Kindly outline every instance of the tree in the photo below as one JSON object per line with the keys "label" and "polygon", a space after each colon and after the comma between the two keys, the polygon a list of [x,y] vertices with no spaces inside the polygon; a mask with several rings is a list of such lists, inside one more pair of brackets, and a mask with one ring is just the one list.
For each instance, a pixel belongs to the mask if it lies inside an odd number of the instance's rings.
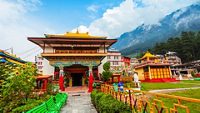
{"label": "tree", "polygon": [[182,32],[182,34],[178,37],[172,37],[167,40],[167,42],[157,43],[153,48],[154,53],[159,54],[164,54],[168,51],[173,51],[177,53],[177,54],[181,59],[183,63],[186,62],[192,61],[194,60],[198,60],[200,57],[200,32]]}
{"label": "tree", "polygon": [[108,81],[111,76],[112,76],[112,72],[110,70],[110,62],[106,62],[103,66],[104,72],[103,70],[102,77],[104,81]]}
{"label": "tree", "polygon": [[3,84],[9,76],[10,71],[12,71],[15,67],[17,65],[12,64],[2,63],[0,63],[0,98],[2,95],[2,88]]}
{"label": "tree", "polygon": [[[4,77],[6,77],[4,82],[2,84],[2,90],[1,95],[2,93],[2,97],[0,100],[0,105],[3,109],[4,112],[9,112],[14,108],[25,103],[26,103],[27,99],[32,91],[36,83],[35,78],[36,73],[36,69],[35,66],[30,63],[28,63],[24,65],[15,65],[14,67],[11,65],[7,65],[7,66],[4,72],[2,72]],[[7,70],[10,69],[12,70]]]}

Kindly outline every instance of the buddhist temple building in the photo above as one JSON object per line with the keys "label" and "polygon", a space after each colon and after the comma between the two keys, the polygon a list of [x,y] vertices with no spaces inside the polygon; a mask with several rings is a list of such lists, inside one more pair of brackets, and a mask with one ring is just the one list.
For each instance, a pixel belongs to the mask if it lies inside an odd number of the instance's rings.
{"label": "buddhist temple building", "polygon": [[86,85],[89,72],[93,73],[94,78],[97,77],[98,79],[99,72],[98,67],[103,59],[107,56],[107,49],[118,40],[114,39],[107,39],[106,37],[96,36],[92,36],[87,33],[79,33],[78,31],[75,33],[66,32],[65,34],[45,34],[45,37],[28,37],[28,40],[36,44],[43,49],[43,53],[41,53],[41,56],[49,61],[49,64],[55,68],[52,69],[54,69],[52,74],[54,80],[58,80],[59,76],[64,75],[66,82],[66,86],[82,86]]}
{"label": "buddhist temple building", "polygon": [[171,72],[170,65],[167,61],[160,61],[158,57],[154,55],[149,52],[146,52],[144,56],[143,57],[139,59],[139,64],[138,64],[134,66],[135,70],[138,74],[140,80],[145,81],[160,81],[160,82],[164,81],[168,81],[172,80],[173,81]]}
{"label": "buddhist temple building", "polygon": [[19,58],[15,55],[14,55],[2,50],[0,50],[0,63],[8,63],[22,65],[26,63],[27,62]]}

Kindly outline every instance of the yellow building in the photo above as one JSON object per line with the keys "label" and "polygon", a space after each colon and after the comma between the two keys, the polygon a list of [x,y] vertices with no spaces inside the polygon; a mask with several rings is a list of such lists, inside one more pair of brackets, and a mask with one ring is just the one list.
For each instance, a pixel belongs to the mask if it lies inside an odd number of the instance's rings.
{"label": "yellow building", "polygon": [[139,80],[150,81],[158,81],[171,80],[171,73],[170,64],[167,62],[160,61],[159,58],[158,58],[154,55],[149,52],[146,52],[144,56],[141,58],[139,60],[140,63],[139,64],[134,66],[135,70],[138,74],[139,78]]}

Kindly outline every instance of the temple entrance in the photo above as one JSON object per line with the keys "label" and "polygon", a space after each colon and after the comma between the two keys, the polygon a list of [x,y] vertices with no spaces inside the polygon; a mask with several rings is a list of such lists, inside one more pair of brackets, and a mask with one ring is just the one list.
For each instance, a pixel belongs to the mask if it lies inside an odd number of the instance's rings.
{"label": "temple entrance", "polygon": [[82,86],[82,79],[83,73],[71,73],[72,81],[72,86]]}

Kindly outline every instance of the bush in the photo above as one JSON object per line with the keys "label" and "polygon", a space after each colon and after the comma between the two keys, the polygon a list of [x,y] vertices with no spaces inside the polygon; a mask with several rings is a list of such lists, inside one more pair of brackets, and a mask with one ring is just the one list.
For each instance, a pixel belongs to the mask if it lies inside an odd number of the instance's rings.
{"label": "bush", "polygon": [[90,96],[91,96],[91,101],[94,106],[95,104],[95,96],[97,92],[97,90],[93,90]]}
{"label": "bush", "polygon": [[43,100],[34,100],[36,101],[32,101],[27,104],[16,108],[12,110],[12,113],[20,113],[25,112],[43,103],[45,101]]}
{"label": "bush", "polygon": [[97,111],[99,111],[100,107],[99,103],[100,99],[104,94],[105,93],[100,92],[98,93],[96,93],[95,98],[95,102],[94,100],[96,107]]}
{"label": "bush", "polygon": [[115,99],[110,95],[105,94],[101,92],[99,92],[96,90],[94,90],[91,94],[91,98],[92,102],[96,108],[98,112],[103,113],[131,113],[130,107],[122,102],[119,101]]}

